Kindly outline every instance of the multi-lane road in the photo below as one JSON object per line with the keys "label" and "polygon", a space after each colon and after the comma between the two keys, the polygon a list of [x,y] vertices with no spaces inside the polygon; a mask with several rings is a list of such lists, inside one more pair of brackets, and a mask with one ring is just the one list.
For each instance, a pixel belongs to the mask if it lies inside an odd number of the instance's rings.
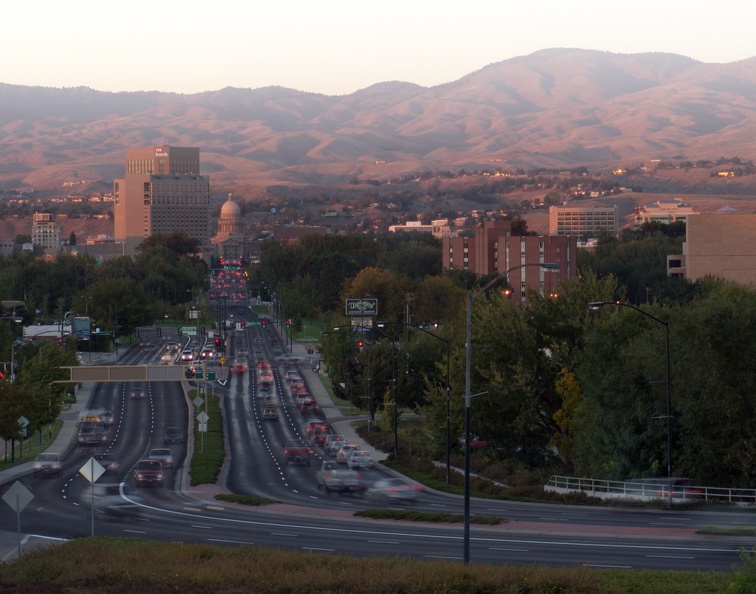
{"label": "multi-lane road", "polygon": [[[132,467],[154,447],[164,447],[163,432],[167,426],[179,426],[190,435],[195,411],[180,383],[100,383],[94,388],[89,408],[111,409],[116,417],[108,443],[93,450],[74,448],[65,456],[62,478],[23,477],[21,481],[35,497],[23,513],[23,532],[64,539],[89,535],[92,529],[89,484],[78,470],[95,453],[115,453],[121,464],[118,472],[97,481],[114,484],[120,501],[127,503],[119,515],[96,510],[94,525],[97,535],[132,536],[171,541],[206,542],[230,545],[250,544],[352,555],[395,555],[428,558],[462,559],[463,535],[462,524],[445,525],[360,519],[353,516],[354,511],[387,505],[368,496],[327,494],[317,488],[315,473],[326,453],[316,445],[312,465],[286,465],[282,446],[287,440],[303,437],[306,422],[314,413],[300,413],[284,377],[291,364],[277,357],[282,348],[273,349],[278,339],[273,330],[250,324],[230,334],[225,353],[230,364],[242,353],[250,368],[231,375],[226,385],[213,388],[221,395],[229,458],[223,474],[224,487],[231,492],[267,497],[282,503],[255,509],[213,501],[211,491],[187,487],[187,443],[171,445],[177,468],[167,470],[164,488],[136,488]],[[507,522],[491,527],[471,525],[470,557],[473,562],[660,569],[729,570],[738,562],[738,549],[752,547],[755,539],[697,535],[696,529],[706,526],[754,526],[756,515],[745,510],[694,511],[600,508],[472,499],[471,514],[503,517]],[[145,347],[130,350],[119,359],[120,364],[156,364],[166,356],[166,342],[174,340],[198,349],[203,346],[184,336],[161,340],[156,336],[145,340]],[[464,506],[460,497],[424,490],[411,509],[461,514]],[[267,402],[260,391],[254,366],[260,353],[273,364],[274,381]],[[380,465],[360,472],[367,483],[391,474]],[[0,523],[9,530],[15,525],[15,515],[8,506],[0,505]],[[273,400],[280,412],[278,421],[263,420],[262,408]],[[145,399],[130,398],[134,387],[144,388]],[[238,308],[235,319],[253,320],[252,315]]]}

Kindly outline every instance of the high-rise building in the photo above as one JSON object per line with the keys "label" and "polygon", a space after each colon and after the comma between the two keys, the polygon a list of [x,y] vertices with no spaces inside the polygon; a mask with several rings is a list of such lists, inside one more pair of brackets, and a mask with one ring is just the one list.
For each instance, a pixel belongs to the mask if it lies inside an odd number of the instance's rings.
{"label": "high-rise building", "polygon": [[33,213],[32,235],[32,244],[45,249],[60,248],[60,227],[54,219],[53,215],[48,213]]}
{"label": "high-rise building", "polygon": [[200,148],[163,146],[128,148],[126,154],[126,173],[123,179],[115,179],[114,184],[114,231],[115,239],[124,243],[124,253],[133,254],[144,239],[158,233],[167,234],[180,231],[197,240],[203,256],[209,256],[211,235],[210,226],[209,182],[207,177],[200,175]]}
{"label": "high-rise building", "polygon": [[[526,289],[535,289],[543,295],[558,296],[560,281],[577,276],[577,236],[511,236],[511,222],[504,220],[486,220],[476,227],[474,237],[452,236],[442,236],[442,269],[468,270],[482,276],[500,274],[510,270],[507,279],[512,290],[509,298],[522,304],[527,304]],[[557,263],[560,267],[558,271],[547,271],[532,264]]]}
{"label": "high-rise building", "polygon": [[619,215],[617,206],[552,206],[549,210],[549,235],[568,236],[576,236],[580,238],[596,238],[602,235],[616,235],[619,231]]}

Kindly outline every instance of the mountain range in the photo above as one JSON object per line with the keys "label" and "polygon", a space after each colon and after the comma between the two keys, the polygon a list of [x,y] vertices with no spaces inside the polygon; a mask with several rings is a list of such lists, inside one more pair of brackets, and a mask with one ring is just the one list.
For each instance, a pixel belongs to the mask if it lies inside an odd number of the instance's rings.
{"label": "mountain range", "polygon": [[749,160],[756,158],[756,58],[725,64],[710,64],[669,53],[617,54],[592,50],[550,49],[494,63],[452,82],[428,88],[405,82],[383,82],[344,96],[327,96],[278,87],[251,89],[230,88],[195,94],[152,92],[109,93],[82,87],[61,89],[0,84],[0,190],[62,187],[63,183],[97,179],[108,183],[124,174],[126,147],[164,144],[201,147],[202,173],[210,175],[212,187],[236,188],[250,198],[270,184],[300,185],[345,183],[353,177],[385,179],[421,171],[519,167],[610,167],[637,164],[658,159],[713,159],[736,156]]}

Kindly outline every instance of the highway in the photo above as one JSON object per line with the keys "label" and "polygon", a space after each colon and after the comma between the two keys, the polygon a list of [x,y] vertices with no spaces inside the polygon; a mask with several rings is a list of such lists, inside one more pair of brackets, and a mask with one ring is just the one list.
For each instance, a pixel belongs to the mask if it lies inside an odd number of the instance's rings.
{"label": "highway", "polygon": [[[190,418],[196,414],[181,384],[155,382],[137,386],[126,383],[94,385],[88,408],[108,408],[116,415],[109,442],[94,451],[116,454],[120,461],[119,473],[98,479],[115,485],[126,510],[122,515],[96,512],[94,526],[96,535],[140,537],[165,541],[208,542],[231,546],[246,544],[359,556],[380,555],[462,560],[462,525],[370,520],[352,517],[356,510],[385,506],[368,496],[327,494],[317,489],[315,473],[325,453],[316,445],[312,466],[286,465],[282,453],[284,441],[304,436],[304,424],[316,412],[301,414],[283,377],[290,364],[276,360],[276,336],[250,323],[245,329],[231,333],[227,350],[229,363],[246,350],[251,368],[231,375],[226,385],[215,384],[214,390],[221,395],[229,456],[220,488],[189,488],[187,477],[187,444],[171,445],[177,468],[167,470],[165,488],[136,488],[132,476],[132,467],[154,447],[163,447],[163,432],[167,426],[180,426],[191,436]],[[746,511],[689,511],[575,506],[472,499],[472,515],[498,516],[507,520],[498,526],[471,525],[471,562],[631,568],[730,571],[738,561],[737,550],[753,546],[756,538],[699,536],[694,530],[705,526],[753,526],[753,513]],[[91,534],[90,486],[78,471],[94,452],[76,447],[66,454],[62,478],[21,477],[20,482],[34,493],[34,498],[22,514],[22,532],[39,537],[69,539]],[[269,397],[280,409],[279,421],[263,420],[261,413],[265,400],[256,379],[254,353],[262,351],[271,362],[275,380]],[[181,340],[181,349],[189,338],[162,339],[154,336],[144,339],[143,347],[127,350],[118,361],[122,364],[157,364],[165,354],[166,341]],[[462,514],[463,498],[427,490],[407,509]],[[255,508],[214,501],[211,493],[223,491],[268,497],[281,503]],[[4,503],[0,507],[0,541],[14,540],[15,513]],[[393,475],[380,465],[361,473],[366,482]],[[311,380],[316,376],[308,369],[302,371],[311,393],[318,393]],[[145,399],[130,398],[133,387],[144,387]],[[3,492],[15,481],[0,477]],[[238,308],[236,320],[246,315]]]}

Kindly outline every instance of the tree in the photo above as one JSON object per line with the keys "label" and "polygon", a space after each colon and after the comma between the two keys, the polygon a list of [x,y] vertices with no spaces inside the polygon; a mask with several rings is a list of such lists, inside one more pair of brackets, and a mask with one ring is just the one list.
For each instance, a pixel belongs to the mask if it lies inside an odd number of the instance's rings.
{"label": "tree", "polygon": [[144,239],[136,249],[141,252],[160,246],[164,246],[174,253],[177,257],[184,256],[193,256],[200,251],[199,240],[195,239],[180,231],[167,234],[157,233],[152,235]]}
{"label": "tree", "polygon": [[76,243],[77,239],[74,231],[72,230],[69,236],[69,240],[68,242],[69,246],[75,246],[78,244]]}

